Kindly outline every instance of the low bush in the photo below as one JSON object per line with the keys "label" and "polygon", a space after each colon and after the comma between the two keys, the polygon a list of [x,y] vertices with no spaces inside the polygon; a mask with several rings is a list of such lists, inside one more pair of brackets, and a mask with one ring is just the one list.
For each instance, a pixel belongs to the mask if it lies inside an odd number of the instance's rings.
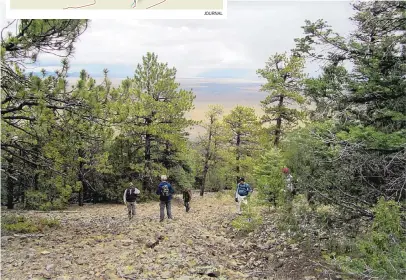
{"label": "low bush", "polygon": [[336,264],[344,271],[350,274],[366,278],[389,279],[406,279],[406,241],[404,229],[401,228],[401,213],[399,205],[394,201],[385,201],[382,197],[378,202],[374,209],[375,218],[372,224],[365,233],[356,238],[355,246],[355,250],[349,254],[345,255],[341,255],[332,259],[332,263]]}
{"label": "low bush", "polygon": [[248,202],[247,204],[242,204],[242,215],[240,215],[235,219],[231,223],[234,229],[241,233],[246,234],[253,231],[259,227],[263,223],[263,219],[261,215],[263,209],[260,205],[257,197],[253,196],[247,198]]}
{"label": "low bush", "polygon": [[29,218],[19,215],[14,214],[12,215],[6,215],[2,217],[1,224],[2,231],[6,232],[19,233],[27,233],[42,232],[49,228],[56,228],[60,226],[60,221],[56,219],[52,218],[51,219],[47,218]]}

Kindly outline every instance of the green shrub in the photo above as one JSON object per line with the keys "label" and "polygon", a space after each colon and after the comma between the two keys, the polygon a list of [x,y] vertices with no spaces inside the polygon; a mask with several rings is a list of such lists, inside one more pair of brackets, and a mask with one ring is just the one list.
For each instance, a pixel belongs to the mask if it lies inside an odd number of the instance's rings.
{"label": "green shrub", "polygon": [[251,215],[244,213],[232,221],[232,226],[240,232],[244,233],[248,233],[253,231],[257,228],[262,224],[262,218],[259,214]]}
{"label": "green shrub", "polygon": [[46,219],[48,218],[43,218],[41,219],[40,220],[40,224],[44,226],[46,226],[50,228],[56,228],[60,226],[60,221],[58,219],[54,218]]}
{"label": "green shrub", "polygon": [[27,190],[25,194],[25,198],[26,206],[27,209],[40,209],[40,206],[45,203],[47,202],[47,195],[44,193],[40,191],[34,190]]}
{"label": "green shrub", "polygon": [[60,226],[60,221],[56,219],[52,218],[51,219],[45,218],[31,218],[29,219],[23,216],[14,214],[12,215],[7,215],[3,216],[1,222],[1,226],[2,230],[17,233],[27,233],[42,232],[48,228],[56,228]]}
{"label": "green shrub", "polygon": [[54,185],[53,189],[51,188],[48,190],[27,190],[25,194],[26,195],[25,200],[26,205],[25,206],[26,209],[32,209],[44,211],[56,210],[65,209],[68,203],[68,200],[72,192],[72,188],[68,185],[62,185],[62,183],[57,183],[59,184]]}
{"label": "green shrub", "polygon": [[22,233],[31,233],[40,231],[38,227],[32,223],[28,221],[24,221],[26,222],[20,222],[13,224],[6,224],[4,227],[5,230],[13,232]]}
{"label": "green shrub", "polygon": [[215,193],[215,198],[217,199],[225,202],[230,201],[234,201],[235,197],[235,190],[223,190]]}
{"label": "green shrub", "polygon": [[45,202],[39,206],[39,210],[44,211],[50,211],[52,209],[52,205],[51,202],[47,201],[49,202]]}
{"label": "green shrub", "polygon": [[252,196],[248,198],[248,204],[242,204],[242,214],[232,221],[232,226],[237,230],[242,233],[248,233],[253,231],[259,227],[263,223],[263,219],[261,215],[262,210],[258,202],[258,197]]}
{"label": "green shrub", "polygon": [[278,228],[282,231],[290,233],[292,237],[301,237],[306,231],[310,223],[310,219],[313,215],[311,214],[312,210],[305,199],[304,195],[297,195],[292,201],[288,201],[279,208],[277,212],[277,218],[276,220]]}
{"label": "green shrub", "polygon": [[260,157],[254,169],[256,188],[259,195],[259,199],[265,202],[270,202],[270,200],[275,201],[276,206],[281,206],[285,203],[286,199],[284,189],[285,191],[286,184],[284,176],[281,170],[284,165],[284,160],[279,150],[275,149],[272,149],[265,152],[265,154]]}
{"label": "green shrub", "polygon": [[406,279],[406,242],[404,232],[401,226],[401,214],[399,205],[394,201],[385,201],[382,197],[378,202],[374,209],[375,217],[372,225],[364,235],[357,238],[356,245],[356,249],[352,254],[339,256],[332,262],[336,264],[344,271],[358,276],[376,277],[380,279]]}

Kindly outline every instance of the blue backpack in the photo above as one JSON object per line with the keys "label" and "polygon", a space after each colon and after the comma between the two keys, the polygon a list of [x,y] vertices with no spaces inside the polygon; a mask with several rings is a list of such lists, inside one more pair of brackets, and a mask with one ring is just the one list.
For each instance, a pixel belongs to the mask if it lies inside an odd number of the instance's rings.
{"label": "blue backpack", "polygon": [[170,194],[169,190],[169,186],[166,184],[162,186],[161,189],[161,196],[166,197],[168,197]]}
{"label": "blue backpack", "polygon": [[249,192],[249,185],[245,183],[243,184],[238,184],[238,189],[237,191],[240,196],[247,196]]}

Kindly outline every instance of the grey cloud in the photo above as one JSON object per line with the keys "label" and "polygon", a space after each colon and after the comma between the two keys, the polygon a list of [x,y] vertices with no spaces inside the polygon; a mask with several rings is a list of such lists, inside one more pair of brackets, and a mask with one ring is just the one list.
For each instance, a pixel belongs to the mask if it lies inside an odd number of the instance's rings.
{"label": "grey cloud", "polygon": [[[352,9],[349,2],[341,1],[334,2],[330,1],[289,1],[283,2],[271,1],[267,2],[261,1],[233,1],[228,3],[228,20],[173,20],[169,21],[165,20],[148,21],[151,25],[169,27],[177,29],[186,28],[194,31],[191,33],[196,34],[200,30],[213,32],[214,38],[207,32],[203,32],[201,37],[194,36],[193,42],[197,44],[209,40],[217,39],[230,48],[235,48],[242,52],[250,58],[251,62],[247,67],[254,68],[260,67],[264,64],[268,57],[276,52],[290,51],[294,46],[294,39],[303,35],[302,27],[306,19],[313,21],[320,19],[327,20],[333,27],[336,31],[345,35],[353,28],[348,18],[353,14]],[[179,39],[172,39],[168,43],[174,45],[179,43]]]}
{"label": "grey cloud", "polygon": [[[288,51],[294,47],[294,38],[302,36],[302,27],[306,18],[313,21],[322,18],[328,21],[337,32],[347,33],[353,28],[348,18],[353,14],[349,2],[309,1],[278,1],[244,1],[236,2],[231,0],[228,4],[228,20],[94,20],[89,28],[76,45],[76,52],[71,61],[71,65],[100,64],[135,65],[140,62],[142,56],[148,51],[157,52],[159,59],[177,68],[179,76],[186,77],[192,77],[215,68],[244,68],[252,71],[251,77],[255,77],[255,70],[264,66],[266,59],[276,52]],[[58,65],[60,58],[43,54],[39,59],[48,64],[53,61]],[[308,67],[314,73],[317,67]]]}

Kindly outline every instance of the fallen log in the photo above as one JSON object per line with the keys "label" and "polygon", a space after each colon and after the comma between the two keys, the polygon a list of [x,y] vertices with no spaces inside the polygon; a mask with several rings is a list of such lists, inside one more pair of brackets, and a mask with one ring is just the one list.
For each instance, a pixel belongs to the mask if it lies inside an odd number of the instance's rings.
{"label": "fallen log", "polygon": [[12,236],[22,238],[27,238],[31,237],[29,238],[43,237],[46,235],[42,234],[15,234]]}
{"label": "fallen log", "polygon": [[27,211],[30,213],[80,213],[80,211],[68,211],[58,210],[60,211],[56,210],[48,211],[32,210]]}

